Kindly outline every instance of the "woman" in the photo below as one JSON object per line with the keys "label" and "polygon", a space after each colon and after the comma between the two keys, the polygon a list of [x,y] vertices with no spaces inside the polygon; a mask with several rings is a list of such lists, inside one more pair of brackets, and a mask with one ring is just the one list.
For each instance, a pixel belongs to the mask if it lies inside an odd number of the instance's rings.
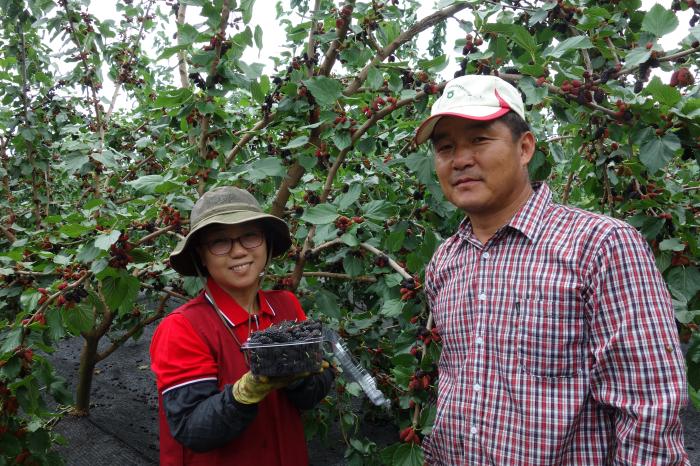
{"label": "woman", "polygon": [[160,324],[153,337],[150,350],[152,369],[156,376],[160,409],[160,465],[307,465],[308,457],[299,410],[311,408],[327,394],[335,376],[330,370],[300,378],[268,379],[254,377],[250,372],[241,347],[251,332],[264,329],[282,320],[305,320],[305,315],[297,299],[289,291],[261,291],[260,283],[271,258],[284,253],[292,243],[287,225],[277,217],[263,213],[256,199],[246,191],[232,187],[220,187],[205,193],[194,205],[190,218],[190,232],[177,246],[170,256],[171,266],[182,275],[206,277],[205,291],[170,314]]}

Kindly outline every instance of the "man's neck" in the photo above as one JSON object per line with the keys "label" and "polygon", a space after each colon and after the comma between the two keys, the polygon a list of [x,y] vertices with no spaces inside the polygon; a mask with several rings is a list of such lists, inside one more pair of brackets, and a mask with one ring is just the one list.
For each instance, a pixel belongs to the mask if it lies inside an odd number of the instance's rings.
{"label": "man's neck", "polygon": [[494,213],[486,213],[468,214],[470,219],[473,233],[480,242],[484,244],[501,228],[509,222],[512,218],[527,202],[533,192],[532,186],[528,182],[523,188],[519,195],[515,199],[507,208]]}

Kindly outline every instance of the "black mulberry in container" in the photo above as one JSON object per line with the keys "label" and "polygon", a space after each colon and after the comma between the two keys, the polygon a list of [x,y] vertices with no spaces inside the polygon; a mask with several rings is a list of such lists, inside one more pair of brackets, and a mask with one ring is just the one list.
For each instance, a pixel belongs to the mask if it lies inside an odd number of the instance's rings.
{"label": "black mulberry in container", "polygon": [[257,376],[280,377],[296,375],[309,372],[316,372],[321,369],[323,350],[322,326],[320,322],[311,320],[299,322],[287,321],[272,326],[262,331],[252,333],[250,337],[242,346],[252,373]]}

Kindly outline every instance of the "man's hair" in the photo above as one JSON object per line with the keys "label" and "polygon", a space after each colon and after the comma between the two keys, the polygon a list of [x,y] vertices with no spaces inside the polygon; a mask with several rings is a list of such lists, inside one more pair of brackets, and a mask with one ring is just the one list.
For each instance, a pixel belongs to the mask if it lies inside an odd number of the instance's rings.
{"label": "man's hair", "polygon": [[498,119],[503,122],[510,130],[513,141],[517,141],[523,134],[531,130],[527,122],[514,111],[510,111]]}

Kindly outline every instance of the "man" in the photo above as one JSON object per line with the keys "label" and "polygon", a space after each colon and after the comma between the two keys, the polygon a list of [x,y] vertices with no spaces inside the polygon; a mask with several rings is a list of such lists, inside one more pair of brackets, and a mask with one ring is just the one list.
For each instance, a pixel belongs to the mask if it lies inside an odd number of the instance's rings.
{"label": "man", "polygon": [[678,411],[687,404],[685,368],[677,337],[671,300],[648,247],[637,231],[622,221],[553,203],[547,184],[530,184],[527,168],[535,149],[535,139],[524,119],[524,105],[517,89],[495,76],[463,76],[450,81],[416,134],[416,143],[432,142],[436,172],[445,197],[468,215],[455,233],[438,248],[426,270],[426,290],[436,326],[443,338],[436,417],[432,432],[424,441],[426,463],[440,465],[672,465],[688,465]]}

